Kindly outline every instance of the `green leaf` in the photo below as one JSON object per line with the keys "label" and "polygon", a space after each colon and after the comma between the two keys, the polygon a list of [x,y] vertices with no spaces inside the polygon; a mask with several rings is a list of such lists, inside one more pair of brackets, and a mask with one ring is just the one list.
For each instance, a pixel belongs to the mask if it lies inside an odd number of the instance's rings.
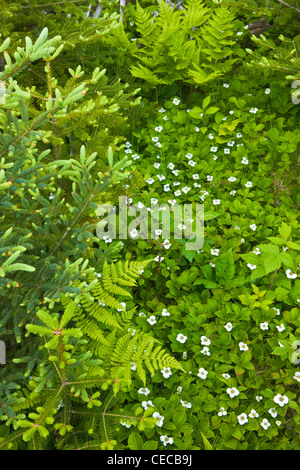
{"label": "green leaf", "polygon": [[294,250],[300,250],[300,245],[295,243],[291,241],[287,241],[286,244],[286,246]]}
{"label": "green leaf", "polygon": [[294,267],[294,262],[292,258],[288,253],[284,252],[283,251],[280,255],[280,258],[283,264],[288,267],[293,269]]}
{"label": "green leaf", "polygon": [[276,256],[272,255],[268,255],[263,259],[263,263],[265,270],[266,274],[273,272],[277,269],[279,269],[281,265],[281,257],[280,255]]}
{"label": "green leaf", "polygon": [[214,107],[209,107],[206,111],[205,109],[205,113],[208,114],[213,114],[217,112],[220,108]]}
{"label": "green leaf", "polygon": [[270,138],[272,142],[274,142],[278,139],[279,133],[278,129],[276,128],[271,128],[268,132],[267,134],[269,138]]}
{"label": "green leaf", "polygon": [[173,417],[173,421],[177,428],[186,421],[187,417],[186,411],[185,410],[181,410],[181,411],[175,413]]}
{"label": "green leaf", "polygon": [[205,450],[213,450],[213,448],[211,444],[210,444],[208,440],[202,432],[200,430],[200,433],[202,437],[203,442]]}
{"label": "green leaf", "polygon": [[147,441],[143,444],[142,449],[143,450],[156,450],[158,446],[158,442],[156,441]]}
{"label": "green leaf", "polygon": [[143,446],[143,440],[139,434],[134,432],[132,433],[131,433],[128,439],[128,445],[131,450],[141,450]]}
{"label": "green leaf", "polygon": [[284,238],[286,240],[288,239],[291,233],[291,227],[287,225],[284,221],[279,229],[279,233],[283,239]]}
{"label": "green leaf", "polygon": [[209,94],[207,97],[205,97],[202,103],[202,105],[203,109],[207,107],[209,104],[211,100],[211,98]]}

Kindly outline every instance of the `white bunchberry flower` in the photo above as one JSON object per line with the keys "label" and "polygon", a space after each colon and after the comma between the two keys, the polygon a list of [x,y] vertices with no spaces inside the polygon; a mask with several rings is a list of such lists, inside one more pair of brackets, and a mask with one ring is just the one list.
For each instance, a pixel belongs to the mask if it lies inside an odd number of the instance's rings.
{"label": "white bunchberry flower", "polygon": [[283,323],[281,323],[281,324],[276,326],[277,330],[280,332],[284,331],[285,329],[285,327]]}
{"label": "white bunchberry flower", "polygon": [[198,373],[197,376],[203,379],[205,379],[207,377],[208,371],[207,372],[204,368],[200,368]]}
{"label": "white bunchberry flower", "polygon": [[226,154],[230,154],[230,149],[226,148],[224,150],[225,155]]}
{"label": "white bunchberry flower", "polygon": [[140,388],[138,391],[139,394],[143,394],[147,396],[150,392],[151,391],[147,388]]}
{"label": "white bunchberry flower", "polygon": [[272,408],[268,410],[268,413],[271,414],[272,417],[275,418],[277,417],[277,412],[275,408]]}
{"label": "white bunchberry flower", "polygon": [[239,424],[243,425],[244,424],[248,422],[248,419],[246,414],[244,413],[240,414],[242,415],[237,416],[237,418],[239,422]]}
{"label": "white bunchberry flower", "polygon": [[189,160],[188,164],[193,167],[197,164],[196,163],[194,160]]}
{"label": "white bunchberry flower", "polygon": [[222,375],[227,381],[230,377],[230,375],[226,373],[222,374]]}
{"label": "white bunchberry flower", "polygon": [[247,351],[248,349],[248,347],[245,343],[241,342],[240,341],[239,346],[240,350],[243,351]]}
{"label": "white bunchberry flower", "polygon": [[156,317],[153,315],[151,315],[147,320],[147,321],[152,327],[156,322]]}
{"label": "white bunchberry flower", "polygon": [[163,309],[162,312],[162,316],[170,316],[170,311],[169,313],[167,309]]}
{"label": "white bunchberry flower", "polygon": [[266,88],[265,93],[265,94],[269,94],[270,92],[270,88]]}
{"label": "white bunchberry flower", "polygon": [[249,188],[253,186],[253,183],[250,181],[249,181],[244,185]]}
{"label": "white bunchberry flower", "polygon": [[249,227],[250,227],[254,232],[257,228],[256,224],[251,224]]}
{"label": "white bunchberry flower", "polygon": [[226,390],[227,394],[231,397],[229,398],[234,398],[234,397],[239,395],[239,393],[240,393],[236,387],[231,387],[233,388],[229,388]]}
{"label": "white bunchberry flower", "polygon": [[155,261],[157,261],[158,262],[163,260],[165,258],[159,255],[155,257],[154,260]]}
{"label": "white bunchberry flower", "polygon": [[166,446],[168,444],[172,445],[173,443],[173,438],[171,437],[169,437],[165,435],[161,435],[160,438],[160,439],[164,446]]}
{"label": "white bunchberry flower", "polygon": [[175,196],[180,196],[181,195],[181,191],[180,190],[176,190],[174,193]]}
{"label": "white bunchberry flower", "polygon": [[171,190],[170,185],[171,184],[165,184],[163,187],[164,192],[167,192]]}
{"label": "white bunchberry flower", "polygon": [[218,416],[223,416],[227,415],[227,412],[224,407],[222,407],[219,409]]}
{"label": "white bunchberry flower", "polygon": [[192,177],[193,179],[197,179],[198,181],[199,177],[199,174],[193,174]]}
{"label": "white bunchberry flower", "polygon": [[184,334],[178,334],[176,338],[176,340],[183,344],[184,343],[185,343],[188,338],[189,337],[182,335]]}
{"label": "white bunchberry flower", "polygon": [[161,126],[157,126],[156,128],[155,126],[155,131],[160,132],[162,131],[163,127]]}
{"label": "white bunchberry flower", "polygon": [[255,411],[257,410],[252,409],[248,415],[250,418],[255,418],[259,417],[259,414]]}
{"label": "white bunchberry flower", "polygon": [[176,204],[177,200],[175,199],[171,200],[168,200],[169,204],[171,204],[173,206]]}
{"label": "white bunchberry flower", "polygon": [[210,151],[214,153],[217,152],[218,148],[219,147],[212,146],[210,149]]}
{"label": "white bunchberry flower", "polygon": [[245,157],[244,156],[241,162],[242,164],[246,164],[246,166],[249,162],[249,160]]}
{"label": "white bunchberry flower", "polygon": [[206,345],[200,352],[205,355],[210,356],[210,354],[209,349]]}
{"label": "white bunchberry flower", "polygon": [[274,402],[278,404],[278,405],[282,407],[289,402],[289,398],[285,395],[282,396],[281,394],[277,394],[274,398]]}
{"label": "white bunchberry flower", "polygon": [[225,326],[224,324],[224,328],[229,332],[232,330],[233,326],[231,322],[228,322]]}
{"label": "white bunchberry flower", "polygon": [[256,396],[255,398],[258,402],[264,399],[263,398],[262,396],[261,396]]}
{"label": "white bunchberry flower", "polygon": [[180,400],[183,407],[190,408],[192,408],[192,404],[186,401],[182,400]]}
{"label": "white bunchberry flower", "polygon": [[166,239],[166,241],[165,239],[163,245],[165,249],[169,249],[171,247],[171,243],[168,242],[170,241]]}
{"label": "white bunchberry flower", "polygon": [[176,98],[174,98],[172,102],[173,104],[178,105],[180,102],[180,100]]}
{"label": "white bunchberry flower", "polygon": [[234,182],[238,179],[237,178],[232,176],[228,178],[228,181],[233,182]]}
{"label": "white bunchberry flower", "polygon": [[124,302],[120,302],[120,303],[122,306],[122,308],[116,310],[119,311],[125,311],[126,309],[126,303]]}
{"label": "white bunchberry flower", "polygon": [[197,132],[199,132],[200,129],[197,127],[196,127],[193,129]]}
{"label": "white bunchberry flower", "polygon": [[214,138],[213,134],[210,133],[208,136],[209,139],[213,139]]}
{"label": "white bunchberry flower", "polygon": [[154,136],[153,138],[152,136],[152,141],[156,143],[156,141],[157,143],[159,139],[157,138],[159,137]]}
{"label": "white bunchberry flower", "polygon": [[210,339],[205,336],[201,336],[201,344],[204,345],[209,346],[211,343]]}
{"label": "white bunchberry flower", "polygon": [[277,313],[277,315],[280,315],[281,311],[280,313],[280,309],[273,307],[273,308]]}
{"label": "white bunchberry flower", "polygon": [[207,175],[207,181],[213,181],[213,176],[211,175]]}
{"label": "white bunchberry flower", "polygon": [[230,195],[235,195],[236,194],[236,190],[231,190],[230,193]]}
{"label": "white bunchberry flower", "polygon": [[255,113],[254,114],[258,111],[258,108],[252,108],[248,111],[251,113]]}
{"label": "white bunchberry flower", "polygon": [[154,406],[152,402],[153,401],[148,400],[150,401],[142,401],[142,406],[146,411],[149,407],[153,407]]}
{"label": "white bunchberry flower", "polygon": [[270,425],[270,424],[266,418],[264,418],[262,422],[260,424],[266,431]]}
{"label": "white bunchberry flower", "polygon": [[193,156],[193,154],[189,153],[188,152],[185,156],[186,158],[190,160]]}
{"label": "white bunchberry flower", "polygon": [[150,184],[154,183],[154,179],[150,177],[151,178],[149,178],[145,181],[149,184]]}
{"label": "white bunchberry flower", "polygon": [[160,113],[164,113],[165,111],[165,109],[164,108],[160,108],[159,111]]}
{"label": "white bunchberry flower", "polygon": [[297,274],[292,272],[290,269],[287,269],[286,272],[286,276],[291,279],[293,279],[297,278]]}
{"label": "white bunchberry flower", "polygon": [[156,164],[155,162],[153,166],[157,169],[160,167],[160,163],[156,162]]}
{"label": "white bunchberry flower", "polygon": [[111,243],[112,241],[112,240],[108,235],[104,235],[103,238],[103,239],[105,242],[106,243]]}
{"label": "white bunchberry flower", "polygon": [[254,249],[253,252],[253,253],[257,255],[261,254],[261,252],[259,248],[258,247]]}
{"label": "white bunchberry flower", "polygon": [[124,420],[124,418],[121,422],[120,420],[120,424],[126,427],[126,428],[130,428],[132,424],[129,420]]}
{"label": "white bunchberry flower", "polygon": [[229,86],[229,84],[228,83],[225,83],[224,82],[223,87],[228,88]]}
{"label": "white bunchberry flower", "polygon": [[217,249],[211,249],[211,254],[215,256],[218,256],[219,255],[219,251],[221,250]]}
{"label": "white bunchberry flower", "polygon": [[147,315],[143,312],[141,312],[140,311],[139,316],[144,317]]}
{"label": "white bunchberry flower", "polygon": [[182,190],[186,195],[190,190],[191,188],[186,186],[187,187],[182,188]]}
{"label": "white bunchberry flower", "polygon": [[268,322],[262,322],[264,323],[260,323],[260,329],[263,330],[268,330],[269,327]]}
{"label": "white bunchberry flower", "polygon": [[172,374],[171,369],[166,367],[164,367],[161,371],[162,375],[163,373],[164,378],[169,378]]}
{"label": "white bunchberry flower", "polygon": [[296,371],[294,377],[293,375],[293,379],[298,381],[299,383],[300,381],[300,372],[298,371]]}
{"label": "white bunchberry flower", "polygon": [[173,170],[175,166],[171,161],[167,166],[168,169],[169,167],[169,169]]}
{"label": "white bunchberry flower", "polygon": [[135,229],[134,229],[130,231],[130,236],[131,238],[135,238],[139,236],[139,234],[137,230]]}
{"label": "white bunchberry flower", "polygon": [[218,199],[214,199],[213,202],[214,205],[219,205],[220,204],[220,200]]}

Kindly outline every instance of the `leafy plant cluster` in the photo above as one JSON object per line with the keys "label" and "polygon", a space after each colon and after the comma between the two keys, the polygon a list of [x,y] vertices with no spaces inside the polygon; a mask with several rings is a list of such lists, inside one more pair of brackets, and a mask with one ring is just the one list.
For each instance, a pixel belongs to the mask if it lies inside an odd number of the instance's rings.
{"label": "leafy plant cluster", "polygon": [[[299,227],[299,112],[291,82],[297,75],[297,37],[292,26],[283,40],[279,31],[297,12],[297,5],[280,2],[222,2],[191,0],[176,3],[161,1],[130,2],[119,19],[119,2],[103,3],[101,12],[96,14],[98,2],[87,4],[53,2],[39,18],[34,14],[39,5],[33,1],[27,16],[20,2],[5,5],[6,24],[3,30],[0,121],[1,263],[1,339],[6,343],[7,363],[0,370],[0,449],[166,449],[193,450],[299,449],[299,381],[300,232]],[[97,227],[102,221],[98,204],[110,203],[114,208],[118,227],[122,220],[118,196],[125,196],[129,220],[133,205],[150,217],[161,212],[154,234],[131,226],[126,239],[98,238]],[[203,205],[204,240],[200,248],[188,249],[187,229],[197,227],[194,212],[171,221],[171,231],[166,237],[162,207],[185,206]],[[264,17],[273,25],[261,36],[251,36],[249,24]],[[22,13],[15,21],[12,16],[16,9]],[[66,18],[71,28],[61,27]]]}

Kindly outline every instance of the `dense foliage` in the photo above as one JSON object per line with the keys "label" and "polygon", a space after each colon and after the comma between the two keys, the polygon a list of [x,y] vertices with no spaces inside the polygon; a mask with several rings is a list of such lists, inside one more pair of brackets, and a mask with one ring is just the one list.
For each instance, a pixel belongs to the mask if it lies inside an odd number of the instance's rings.
{"label": "dense foliage", "polygon": [[[299,9],[296,2],[221,0],[146,1],[54,2],[48,5],[31,2],[4,2],[0,52],[0,203],[1,207],[0,320],[0,449],[70,449],[287,450],[300,448],[300,356],[300,292],[299,155],[300,127]],[[126,237],[101,236],[106,204],[111,208],[118,228],[123,224],[122,200],[131,218],[137,211],[159,222],[152,232],[130,223]],[[163,209],[188,206],[194,209],[201,204],[205,213],[191,212],[171,221],[171,230],[167,236]],[[203,245],[190,249],[186,230],[197,227],[199,216],[204,227]]]}

